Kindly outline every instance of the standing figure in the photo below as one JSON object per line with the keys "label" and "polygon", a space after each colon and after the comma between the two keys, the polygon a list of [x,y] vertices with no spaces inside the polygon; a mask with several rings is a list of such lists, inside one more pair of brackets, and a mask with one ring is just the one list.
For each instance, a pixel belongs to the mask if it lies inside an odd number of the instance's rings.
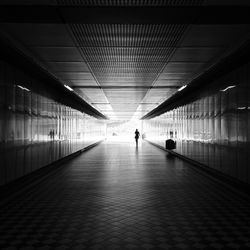
{"label": "standing figure", "polygon": [[140,134],[137,128],[135,131],[135,137],[136,145],[138,145],[138,140],[140,136]]}

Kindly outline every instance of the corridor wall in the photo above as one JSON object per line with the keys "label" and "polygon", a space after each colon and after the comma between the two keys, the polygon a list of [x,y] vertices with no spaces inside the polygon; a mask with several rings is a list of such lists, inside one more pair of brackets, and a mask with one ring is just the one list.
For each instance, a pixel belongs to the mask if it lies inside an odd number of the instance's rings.
{"label": "corridor wall", "polygon": [[208,167],[215,169],[240,181],[246,183],[250,183],[250,107],[250,64],[248,63],[232,71],[210,83],[204,90],[200,92],[199,97],[192,101],[184,105],[180,106],[153,119],[144,121],[144,132],[146,133],[147,139],[165,147],[165,140],[171,138],[177,141],[177,145],[176,152],[203,164]]}
{"label": "corridor wall", "polygon": [[41,88],[41,82],[34,78],[11,65],[2,61],[0,64],[0,185],[3,185],[20,177],[32,172],[57,160],[81,149],[101,139],[105,138],[106,126],[104,122],[56,101],[51,96],[48,90]]}

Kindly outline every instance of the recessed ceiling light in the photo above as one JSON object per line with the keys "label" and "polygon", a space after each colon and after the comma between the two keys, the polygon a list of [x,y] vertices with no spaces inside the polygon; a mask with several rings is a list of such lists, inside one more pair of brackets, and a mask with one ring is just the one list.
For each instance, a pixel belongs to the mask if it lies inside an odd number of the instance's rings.
{"label": "recessed ceiling light", "polygon": [[250,109],[250,107],[238,107],[237,109],[239,110],[243,110]]}
{"label": "recessed ceiling light", "polygon": [[187,85],[185,85],[181,87],[177,90],[179,91],[183,91],[182,90],[187,87]]}
{"label": "recessed ceiling light", "polygon": [[31,91],[29,89],[24,87],[20,85],[16,85],[17,87],[21,89],[27,91]]}
{"label": "recessed ceiling light", "polygon": [[66,85],[64,85],[64,87],[71,91],[73,91],[73,90],[70,86]]}
{"label": "recessed ceiling light", "polygon": [[229,89],[231,89],[237,86],[235,85],[231,85],[229,86],[224,89],[220,90],[220,91],[224,92],[228,90]]}

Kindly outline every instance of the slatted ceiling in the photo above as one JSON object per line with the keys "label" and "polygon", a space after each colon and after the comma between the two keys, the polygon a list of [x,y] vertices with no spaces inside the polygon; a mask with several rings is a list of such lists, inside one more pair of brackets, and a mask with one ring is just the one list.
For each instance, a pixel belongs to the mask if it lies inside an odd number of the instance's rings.
{"label": "slatted ceiling", "polygon": [[[120,101],[121,105],[119,106],[123,109],[121,110],[126,109],[126,105],[122,104],[124,103],[128,103],[130,101],[135,103],[139,103],[137,105],[137,107],[140,102],[141,102],[142,98],[139,96],[134,95],[129,97],[128,95],[124,96],[121,95],[123,94],[119,94],[119,95],[111,97],[107,96],[107,97],[110,102],[112,107],[113,107],[113,102],[117,102]],[[115,106],[118,107],[118,105]]]}
{"label": "slatted ceiling", "polygon": [[174,80],[177,79],[175,80],[182,79],[188,79],[188,78],[190,75],[190,73],[184,73],[180,72],[182,73],[162,73],[158,78],[158,80],[166,80],[170,79]]}
{"label": "slatted ceiling", "polygon": [[134,107],[127,107],[125,111],[125,109],[120,110],[121,107],[117,106],[119,107],[116,108],[112,106],[113,110],[117,112],[118,111],[120,112],[118,113],[123,112],[130,112],[132,116],[132,114],[137,110],[138,105]]}
{"label": "slatted ceiling", "polygon": [[99,86],[95,80],[91,81],[93,80],[72,80],[72,79],[68,81],[69,85],[72,86]]}
{"label": "slatted ceiling", "polygon": [[80,93],[82,93],[86,96],[91,100],[91,104],[93,101],[94,103],[99,102],[108,103],[107,99],[102,90],[100,89],[91,89],[85,88],[84,90],[80,90]]}
{"label": "slatted ceiling", "polygon": [[213,47],[218,46],[225,46],[229,43],[233,43],[239,39],[244,34],[250,32],[250,28],[249,25],[236,25],[238,24],[233,25],[233,24],[228,25],[224,24],[226,25],[194,25],[190,26],[189,32],[187,34],[183,39],[182,44],[182,46],[209,46]]}
{"label": "slatted ceiling", "polygon": [[91,65],[91,62],[95,62],[97,61],[102,62],[104,63],[108,61],[119,62],[138,62],[146,60],[152,61],[156,61],[164,63],[161,65],[163,66],[167,59],[170,55],[170,53],[165,54],[161,53],[153,55],[144,54],[138,55],[132,54],[131,52],[131,55],[114,55],[110,54],[104,55],[99,54],[94,55],[94,54],[85,55],[85,60],[87,60]]}
{"label": "slatted ceiling", "polygon": [[112,77],[107,76],[105,77],[96,77],[99,81],[100,82],[108,82],[106,81],[111,82],[116,82],[118,87],[119,87],[119,81],[124,82],[139,82],[150,81],[152,84],[152,81],[156,78],[152,77],[139,77],[135,76],[137,77],[122,76]]}
{"label": "slatted ceiling", "polygon": [[134,68],[130,67],[122,68],[116,67],[111,70],[107,67],[103,68],[98,68],[94,67],[95,70],[100,72],[97,75],[105,73],[104,74],[116,75],[114,74],[135,74],[135,73],[139,75],[142,74],[146,74],[144,75],[150,74],[154,74],[154,69],[152,69],[153,73],[150,72],[149,73],[147,68]]}
{"label": "slatted ceiling", "polygon": [[[222,54],[231,44],[245,33],[250,32],[249,27],[242,25],[201,25],[133,24],[67,24],[67,18],[63,17],[66,24],[14,24],[14,36],[19,38],[21,42],[27,46],[46,63],[51,71],[70,86],[78,86],[75,91],[81,94],[83,98],[100,110],[114,119],[128,119],[132,117],[140,117],[176,92],[178,88],[214,62],[218,55]],[[60,5],[107,6],[164,6],[201,5],[204,1],[180,0],[53,0]],[[101,88],[86,88],[86,86],[93,86]],[[128,89],[122,87],[138,87]],[[155,88],[163,85],[163,89]]]}
{"label": "slatted ceiling", "polygon": [[146,62],[111,62],[109,61],[104,64],[101,62],[91,62],[92,68],[97,69],[100,71],[105,71],[112,72],[113,70],[117,71],[115,70],[144,70],[149,71],[147,70],[152,68],[152,69],[161,67],[162,63],[160,62],[152,62],[154,61]]}
{"label": "slatted ceiling", "polygon": [[[88,64],[91,70],[101,87],[108,86],[117,86],[116,90],[110,90],[104,89],[104,92],[114,111],[119,117],[128,107],[132,116],[135,111],[147,92],[147,89],[132,89],[129,91],[118,88],[121,86],[146,86],[150,87],[166,64],[174,50],[187,25],[182,25],[150,24],[146,25],[130,24],[70,24],[69,26],[82,54],[84,59]],[[124,102],[133,102],[137,104],[131,106],[125,105]],[[114,105],[117,101],[121,105]]]}
{"label": "slatted ceiling", "polygon": [[[130,109],[138,106],[138,103],[126,103],[126,108]],[[114,103],[116,104],[113,103],[112,105],[114,108],[119,107],[122,105],[124,105],[124,103]]]}
{"label": "slatted ceiling", "polygon": [[112,105],[112,107],[115,112],[119,111],[120,112],[133,112],[131,113],[135,112],[138,106],[138,104],[133,106],[131,105],[132,106],[127,106],[126,104],[126,108],[123,107],[125,106],[121,104],[119,105],[115,105],[117,106]]}
{"label": "slatted ceiling", "polygon": [[198,71],[203,65],[204,67],[204,63],[196,62],[197,63],[187,62],[169,62],[164,69],[162,73],[193,73],[194,71]]}
{"label": "slatted ceiling", "polygon": [[103,104],[98,104],[92,103],[92,105],[93,105],[103,112],[103,113],[107,111],[113,111],[113,109],[111,105],[107,103]]}
{"label": "slatted ceiling", "polygon": [[103,47],[115,48],[118,47],[131,48],[129,47],[148,48],[167,48],[175,45],[183,31],[185,31],[187,25],[177,25],[155,24],[149,24],[145,25],[137,24],[94,24],[70,24],[73,33],[77,40],[79,46],[84,48]]}
{"label": "slatted ceiling", "polygon": [[73,47],[32,47],[31,49],[42,59],[46,61],[53,61],[68,62],[72,61],[73,62],[78,61],[82,61],[83,60],[77,48]]}
{"label": "slatted ceiling", "polygon": [[1,0],[0,4],[5,5],[3,4],[14,5],[32,5],[30,4],[35,5],[54,5],[56,4],[56,0],[21,0],[23,1],[17,0]]}
{"label": "slatted ceiling", "polygon": [[153,96],[150,95],[146,100],[149,101],[157,103],[161,104],[159,103],[161,103],[165,100],[171,97],[173,95],[171,94],[167,95],[166,97],[166,95],[162,96],[155,96],[157,95]]}
{"label": "slatted ceiling", "polygon": [[137,6],[141,7],[146,6],[184,6],[195,6],[203,4],[203,0],[57,0],[57,4],[60,5],[72,5],[93,6]]}
{"label": "slatted ceiling", "polygon": [[[112,90],[105,89],[104,91],[109,100],[109,98],[120,98],[120,101],[123,101],[124,98],[140,98],[144,96],[147,90],[143,89],[136,89],[126,90],[127,89],[118,90],[120,89]],[[114,102],[117,103],[121,103],[119,102]],[[132,100],[131,101],[132,103]]]}
{"label": "slatted ceiling", "polygon": [[137,111],[148,112],[152,110],[157,104],[158,103],[152,104],[150,104],[142,103],[138,106]]}
{"label": "slatted ceiling", "polygon": [[86,63],[79,61],[81,62],[47,62],[47,64],[53,68],[55,72],[89,72],[89,69]]}
{"label": "slatted ceiling", "polygon": [[63,80],[91,80],[93,81],[94,79],[91,73],[87,72],[57,72],[57,75]]}
{"label": "slatted ceiling", "polygon": [[[130,72],[126,71],[128,72],[106,72],[108,73],[101,72],[94,75],[99,79],[103,79],[103,80],[107,79],[111,79],[114,78],[114,80],[118,80],[115,78],[118,78],[122,80],[122,78],[126,79],[126,80],[131,78],[135,79],[139,78],[140,79],[155,79],[156,75],[155,73],[146,72],[142,73],[134,72]],[[104,73],[106,77],[103,77]]]}
{"label": "slatted ceiling", "polygon": [[[143,112],[139,111],[131,111],[133,112],[129,111],[121,111],[120,113],[119,111],[119,116],[130,118],[135,114],[140,114]],[[105,113],[109,115],[110,114],[115,116],[116,114],[116,112],[108,111]]]}
{"label": "slatted ceiling", "polygon": [[[14,36],[16,38],[20,41],[27,46],[55,46],[53,47],[60,46],[74,46],[74,42],[72,40],[67,34],[67,30],[64,24],[42,24],[38,23],[34,24],[25,23],[5,23],[4,25],[4,29],[11,32]],[[20,0],[19,3],[21,2]]]}
{"label": "slatted ceiling", "polygon": [[154,85],[154,87],[167,86],[171,86],[169,87],[174,86],[179,86],[181,85],[181,81],[179,80],[173,79],[175,80],[171,79],[167,79],[169,80],[157,80]]}
{"label": "slatted ceiling", "polygon": [[[136,104],[126,104],[126,108],[125,109],[126,111],[130,111],[136,109],[138,105],[138,103]],[[122,106],[124,107],[124,104],[112,104],[113,109],[116,110]]]}
{"label": "slatted ceiling", "polygon": [[187,47],[183,48],[178,48],[171,59],[171,61],[175,61],[198,62],[207,62],[212,59],[214,58],[226,48],[221,48],[213,47],[209,48],[209,47],[198,48],[194,47],[186,48]]}
{"label": "slatted ceiling", "polygon": [[154,103],[161,103],[162,101],[167,99],[173,95],[176,91],[176,89],[155,89],[153,88],[149,90],[143,101],[144,102],[149,103],[147,102]]}
{"label": "slatted ceiling", "polygon": [[172,50],[172,48],[142,48],[132,47],[128,48],[120,47],[94,47],[90,48],[90,47],[85,48],[81,47],[81,49],[84,53],[85,57],[88,61],[97,61],[101,62],[106,60],[107,61],[117,61],[121,62],[125,60],[126,61],[131,61],[129,62],[137,61],[141,61],[140,58],[143,57],[147,56],[148,58],[153,59],[158,57],[163,58],[168,57]]}
{"label": "slatted ceiling", "polygon": [[150,81],[147,82],[143,81],[139,82],[138,80],[135,84],[135,81],[127,82],[129,81],[119,82],[119,84],[118,86],[116,81],[111,82],[113,81],[102,81],[102,85],[101,85],[103,88],[108,87],[113,87],[115,84],[117,87],[117,89],[120,89],[120,86],[133,87],[140,87],[144,88],[147,87],[149,88],[152,84],[152,82]]}

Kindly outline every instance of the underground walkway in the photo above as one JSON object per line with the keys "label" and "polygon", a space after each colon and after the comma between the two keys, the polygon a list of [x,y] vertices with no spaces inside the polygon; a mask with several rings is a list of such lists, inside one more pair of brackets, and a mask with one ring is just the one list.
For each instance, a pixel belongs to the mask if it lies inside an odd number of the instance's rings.
{"label": "underground walkway", "polygon": [[38,249],[124,249],[243,249],[250,248],[250,202],[246,197],[204,174],[188,164],[176,158],[169,158],[165,152],[145,142],[136,148],[134,143],[124,142],[122,143],[107,141],[88,151],[53,171],[40,181],[14,198],[1,205],[0,218],[0,249],[21,249],[25,250]]}

